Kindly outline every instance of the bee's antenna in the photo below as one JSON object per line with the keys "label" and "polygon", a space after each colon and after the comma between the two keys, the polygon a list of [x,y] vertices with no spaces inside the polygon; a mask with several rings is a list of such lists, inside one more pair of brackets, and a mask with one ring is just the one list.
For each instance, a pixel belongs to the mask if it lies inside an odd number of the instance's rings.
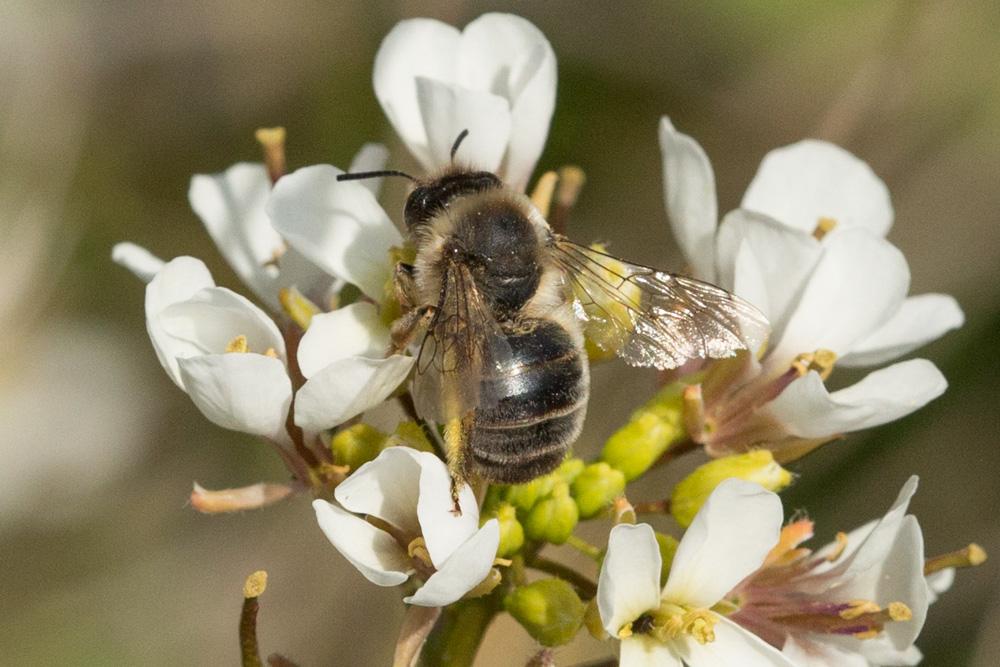
{"label": "bee's antenna", "polygon": [[455,155],[461,144],[468,135],[470,130],[464,128],[459,134],[455,140],[452,146],[450,153],[450,157],[453,162]]}
{"label": "bee's antenna", "polygon": [[344,173],[337,176],[337,181],[344,181],[359,180],[389,176],[398,176],[406,178],[415,183],[418,182],[418,179],[404,172],[396,170],[380,170],[376,171],[349,173]]}

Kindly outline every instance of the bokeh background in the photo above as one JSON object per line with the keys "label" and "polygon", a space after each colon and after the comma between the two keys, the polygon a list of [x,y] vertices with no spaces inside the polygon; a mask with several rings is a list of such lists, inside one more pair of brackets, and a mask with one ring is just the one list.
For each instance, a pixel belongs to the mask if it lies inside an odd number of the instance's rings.
{"label": "bokeh background", "polygon": [[[387,665],[402,612],[398,591],[371,587],[324,541],[305,497],[241,516],[203,517],[185,505],[192,480],[214,488],[283,479],[283,467],[261,443],[211,426],[161,372],[144,331],[142,284],[108,260],[113,242],[132,239],[165,258],[187,253],[204,258],[221,284],[241,288],[186,203],[189,177],[258,158],[253,129],[276,124],[287,126],[290,167],[330,161],[343,167],[364,140],[386,141],[396,166],[413,166],[384,120],[370,86],[370,67],[380,39],[401,17],[432,16],[461,25],[487,10],[513,10],[531,19],[548,35],[559,58],[560,86],[550,140],[539,167],[579,163],[590,177],[571,228],[576,238],[608,240],[617,253],[645,263],[680,268],[663,210],[656,122],[663,113],[702,143],[715,164],[722,211],[734,207],[767,149],[809,136],[833,139],[868,161],[891,188],[897,219],[890,236],[911,262],[914,290],[956,294],[967,314],[967,326],[918,352],[939,364],[952,385],[945,396],[910,418],[825,447],[795,467],[801,479],[785,496],[788,508],[807,508],[819,525],[819,542],[884,512],[909,473],[922,476],[914,504],[931,555],[976,541],[1000,557],[997,332],[1000,321],[1000,186],[1000,4],[993,2],[771,2],[710,0],[699,3],[262,2],[6,0],[0,4],[0,427],[0,660],[6,664],[143,665],[236,664],[236,627],[244,577],[260,567],[272,575],[260,619],[263,650],[284,652],[306,665]],[[1000,580],[997,559],[963,574],[934,608],[919,643],[929,665],[990,667],[1000,662]],[[654,387],[654,376],[613,363],[595,369],[591,415],[577,451],[589,456]],[[482,665],[520,665],[536,650],[526,634],[503,622],[486,638]],[[560,665],[607,657],[614,647],[585,639],[557,653]],[[677,469],[646,483],[645,494],[663,493]],[[399,210],[403,185],[389,184],[389,210]]]}

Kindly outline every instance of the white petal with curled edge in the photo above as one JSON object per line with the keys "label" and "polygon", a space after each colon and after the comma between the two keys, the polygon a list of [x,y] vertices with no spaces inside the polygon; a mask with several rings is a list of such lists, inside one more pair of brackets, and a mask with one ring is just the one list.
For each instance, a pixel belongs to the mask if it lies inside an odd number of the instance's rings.
{"label": "white petal with curled edge", "polygon": [[186,300],[170,305],[160,313],[159,320],[164,332],[179,345],[190,345],[204,353],[223,353],[234,338],[241,335],[246,337],[249,351],[259,353],[273,350],[281,359],[285,358],[285,345],[283,337],[274,322],[264,311],[244,297],[228,289],[219,287],[210,287],[201,290]]}
{"label": "white petal with curled edge", "polygon": [[778,497],[757,484],[737,479],[728,479],[719,484],[699,511],[679,543],[662,596],[665,600],[679,604],[708,608],[715,604],[740,581],[759,567],[772,547],[777,543],[782,521],[782,507]]}
{"label": "white petal with curled edge", "polygon": [[[364,144],[353,158],[348,171],[354,173],[384,170],[389,157],[389,152],[386,146],[379,143],[370,142]],[[361,180],[357,181],[374,194],[377,198],[380,192],[383,178],[379,177]]]}
{"label": "white petal with curled edge", "polygon": [[271,438],[279,436],[284,430],[292,395],[292,387],[284,365],[280,360],[254,353],[232,353],[203,355],[178,360],[185,389],[199,410],[212,422],[224,428]]}
{"label": "white petal with curled edge", "polygon": [[314,315],[299,345],[297,357],[301,371],[306,378],[310,378],[330,363],[344,358],[357,356],[375,358],[383,356],[389,344],[389,331],[380,320],[377,307],[368,302],[358,302],[330,312]]}
{"label": "white petal with curled edge", "polygon": [[353,357],[335,361],[309,379],[296,395],[295,408],[295,424],[307,430],[316,431],[331,428],[377,405],[389,397],[406,378],[414,362],[413,357],[394,355],[385,359],[373,359]]}
{"label": "white petal with curled edge", "polygon": [[682,660],[675,655],[669,646],[649,636],[634,635],[621,640],[619,667],[682,667]]}
{"label": "white petal with curled edge", "polygon": [[389,120],[405,144],[425,169],[433,169],[438,166],[431,158],[423,116],[417,97],[416,80],[418,76],[445,82],[454,82],[460,33],[456,28],[436,20],[418,18],[399,22],[384,39],[376,55],[373,72],[373,81],[375,93]]}
{"label": "white petal with curled edge", "polygon": [[776,348],[768,357],[768,362],[784,368],[797,354],[827,348],[839,356],[845,356],[856,343],[888,321],[904,301],[909,287],[910,273],[905,259],[899,250],[883,239],[863,230],[847,230],[830,233],[823,245],[824,250],[806,284]]}
{"label": "white petal with curled edge", "polygon": [[793,435],[809,438],[817,438],[869,428],[890,422],[914,412],[942,394],[947,387],[945,378],[932,362],[921,359],[912,359],[872,372],[859,382],[842,390],[829,393],[818,374],[812,371],[791,383],[779,396],[768,404],[766,409]]}
{"label": "white petal with curled edge", "polygon": [[278,273],[277,267],[271,263],[285,251],[284,242],[272,226],[264,208],[271,190],[271,182],[264,164],[238,163],[221,173],[209,175],[195,175],[191,181],[188,194],[191,207],[199,217],[223,256],[241,279],[274,310],[279,307],[275,283]]}
{"label": "white petal with curled edge", "polygon": [[693,138],[676,131],[669,118],[665,116],[660,120],[659,139],[663,165],[664,193],[668,217],[674,237],[691,267],[695,276],[701,279],[712,281],[716,278],[713,244],[718,222],[718,207],[714,173],[709,160],[703,149]]}
{"label": "white petal with curled edge", "polygon": [[822,253],[820,243],[812,236],[790,228],[764,215],[738,208],[725,216],[716,237],[716,266],[719,285],[734,292],[762,310],[771,323],[774,340],[780,335],[802,290]]}
{"label": "white petal with curled edge", "polygon": [[506,99],[489,93],[462,88],[455,84],[445,83],[419,76],[416,81],[417,95],[427,134],[429,156],[437,168],[451,164],[451,149],[460,133],[467,129],[469,133],[462,143],[456,157],[457,161],[473,168],[493,172],[497,172],[505,152],[511,129],[511,119],[509,103]]}
{"label": "white petal with curled edge", "polygon": [[317,266],[334,276],[357,286],[367,295],[379,303],[384,297],[384,289],[391,276],[392,267],[389,253],[390,247],[402,244],[402,237],[370,191],[357,181],[337,182],[337,176],[344,172],[330,165],[317,165],[300,169],[280,179],[274,188],[267,209],[276,230],[297,250]]}
{"label": "white petal with curled edge", "polygon": [[948,590],[953,585],[956,574],[955,568],[946,568],[937,572],[927,575],[926,580],[929,591],[928,600],[929,604],[933,604],[938,598],[942,594]]}
{"label": "white petal with curled edge", "polygon": [[820,218],[831,218],[842,228],[862,228],[881,237],[887,233],[893,222],[893,211],[887,187],[866,163],[842,148],[824,141],[805,140],[772,151],[766,155],[742,200],[741,207],[763,213],[807,233],[813,233]]}
{"label": "white petal with curled edge", "polygon": [[438,607],[450,604],[458,600],[484,580],[492,567],[499,543],[499,525],[497,519],[491,519],[457,549],[433,575],[411,596],[404,598],[404,602],[419,606]]}
{"label": "white petal with curled edge", "polygon": [[136,244],[128,242],[116,243],[112,250],[112,261],[128,270],[145,283],[149,283],[164,266],[165,262],[151,253],[146,249]]}
{"label": "white petal with curled edge", "polygon": [[462,484],[459,490],[460,515],[454,512],[454,502],[451,495],[452,479],[445,464],[434,455],[429,454],[421,460],[420,491],[417,512],[421,528],[432,563],[438,568],[476,531],[479,525],[479,512],[474,492],[468,484]]}
{"label": "white petal with curled edge", "polygon": [[145,310],[147,330],[160,363],[177,386],[183,388],[176,357],[192,356],[202,351],[194,345],[177,341],[164,330],[160,320],[160,314],[166,308],[175,303],[187,300],[202,289],[216,285],[204,263],[195,258],[183,256],[167,262],[148,284],[145,293]]}
{"label": "white petal with curled edge", "polygon": [[780,652],[753,634],[724,617],[717,615],[714,627],[715,640],[702,645],[689,635],[682,635],[669,643],[689,667],[716,667],[732,665],[743,667],[795,667],[795,664]]}
{"label": "white petal with curled edge", "polygon": [[384,520],[415,538],[420,532],[417,511],[420,488],[421,471],[428,456],[443,465],[433,454],[419,452],[411,448],[399,446],[386,448],[375,459],[364,464],[337,487],[334,493],[336,500],[347,509],[354,513],[371,515]]}
{"label": "white petal with curled edge", "polygon": [[940,337],[945,333],[964,325],[964,314],[956,300],[948,294],[923,294],[905,299],[896,314],[881,326],[853,345],[849,354],[838,360],[838,364],[849,367],[877,365],[896,358]]}
{"label": "white petal with curled edge", "polygon": [[398,585],[406,581],[413,571],[406,554],[390,535],[365,521],[324,500],[314,500],[313,505],[319,526],[333,546],[372,583],[385,587]]}
{"label": "white petal with curled edge", "polygon": [[599,576],[597,599],[599,612],[605,629],[612,637],[616,637],[623,626],[633,621],[644,613],[656,609],[660,603],[660,591],[659,582],[662,559],[654,533],[649,524],[620,524],[611,529],[606,555]]}
{"label": "white petal with curled edge", "polygon": [[511,130],[505,158],[499,174],[506,183],[515,189],[523,190],[544,147],[555,103],[557,80],[557,66],[555,54],[543,33],[533,24],[519,16],[501,13],[486,13],[467,25],[460,40],[456,82],[470,89],[488,91],[509,101],[511,113]]}
{"label": "white petal with curled edge", "polygon": [[797,640],[794,635],[788,635],[782,650],[783,655],[799,667],[870,667],[869,662],[862,656],[856,652],[842,649],[820,641]]}

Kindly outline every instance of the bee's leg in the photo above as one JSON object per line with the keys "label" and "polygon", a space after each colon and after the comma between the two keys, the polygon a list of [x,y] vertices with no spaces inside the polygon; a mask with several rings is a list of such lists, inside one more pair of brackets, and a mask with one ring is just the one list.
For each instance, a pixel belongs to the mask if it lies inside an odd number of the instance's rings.
{"label": "bee's leg", "polygon": [[468,482],[465,460],[465,454],[472,428],[473,412],[468,412],[463,417],[451,419],[445,424],[444,433],[448,466],[451,477],[451,492],[453,503],[453,513],[460,516],[462,512],[459,501],[459,489]]}
{"label": "bee's leg", "polygon": [[408,310],[393,323],[390,330],[390,345],[387,352],[388,356],[401,353],[410,345],[418,331],[427,327],[433,318],[436,311],[434,306],[428,305]]}
{"label": "bee's leg", "polygon": [[393,285],[395,298],[400,304],[404,311],[414,308],[418,300],[417,290],[414,279],[414,269],[413,265],[400,262],[396,264],[393,277]]}

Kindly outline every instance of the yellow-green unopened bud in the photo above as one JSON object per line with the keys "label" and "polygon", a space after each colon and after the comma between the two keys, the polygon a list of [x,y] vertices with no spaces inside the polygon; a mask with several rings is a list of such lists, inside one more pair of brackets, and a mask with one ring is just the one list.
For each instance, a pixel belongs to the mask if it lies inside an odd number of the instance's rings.
{"label": "yellow-green unopened bud", "polygon": [[660,586],[663,587],[666,583],[673,560],[678,546],[678,540],[667,534],[656,532],[655,537],[657,541],[661,557],[661,561]]}
{"label": "yellow-green unopened bud", "polygon": [[404,421],[397,424],[396,428],[393,434],[394,444],[401,444],[419,451],[434,452],[434,448],[423,429],[418,423],[411,421]]}
{"label": "yellow-green unopened bud", "polygon": [[331,441],[331,448],[335,463],[339,465],[348,465],[352,472],[365,463],[374,459],[380,452],[387,439],[386,435],[374,428],[364,423],[359,423],[335,433]]}
{"label": "yellow-green unopened bud", "polygon": [[528,512],[524,525],[525,534],[530,539],[537,541],[544,541],[556,544],[562,544],[566,542],[578,522],[579,516],[577,505],[571,497],[569,491],[569,485],[563,481],[558,481],[554,485],[550,496],[540,501]]}
{"label": "yellow-green unopened bud", "polygon": [[[501,558],[507,557],[519,551],[524,544],[524,530],[516,515],[516,508],[510,504],[502,503],[493,514],[498,520],[500,537],[497,556]],[[492,517],[484,516],[482,520],[487,520]]]}
{"label": "yellow-green unopened bud", "polygon": [[505,609],[526,629],[530,636],[545,646],[557,646],[565,644],[572,640],[583,623],[586,606],[580,599],[569,583],[559,579],[552,578],[536,581],[527,585],[518,587],[506,596],[504,603]]}
{"label": "yellow-green unopened bud", "polygon": [[507,489],[506,500],[520,510],[527,511],[532,509],[538,501],[550,495],[556,480],[554,475],[550,474],[522,484],[512,485]]}
{"label": "yellow-green unopened bud", "polygon": [[580,517],[584,519],[592,518],[606,509],[616,497],[623,493],[626,485],[625,474],[604,462],[589,464],[573,481],[571,487],[572,494],[577,503]]}
{"label": "yellow-green unopened bud", "polygon": [[682,396],[683,384],[676,383],[667,386],[642,407],[635,411],[628,422],[608,439],[602,451],[601,459],[625,474],[626,481],[631,481],[646,472],[672,445],[682,440],[685,435],[682,412]]}
{"label": "yellow-green unopened bud", "polygon": [[767,450],[758,450],[716,459],[699,467],[675,486],[671,500],[671,512],[679,524],[686,527],[691,523],[698,511],[716,487],[723,481],[729,478],[738,478],[757,483],[770,491],[779,492],[792,482],[792,474],[775,462],[772,453]]}
{"label": "yellow-green unopened bud", "polygon": [[572,483],[575,479],[585,468],[585,463],[581,458],[567,458],[554,472],[553,474],[567,483]]}

